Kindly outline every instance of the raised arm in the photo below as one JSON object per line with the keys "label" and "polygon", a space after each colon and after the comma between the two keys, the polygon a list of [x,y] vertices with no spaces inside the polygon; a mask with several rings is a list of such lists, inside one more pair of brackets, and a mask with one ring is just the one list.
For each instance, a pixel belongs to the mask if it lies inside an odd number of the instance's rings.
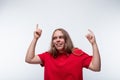
{"label": "raised arm", "polygon": [[90,30],[88,30],[90,33],[86,35],[86,37],[91,44],[92,45],[93,55],[92,60],[89,66],[89,69],[95,71],[100,71],[101,69],[101,62],[99,50],[97,44],[94,33]]}
{"label": "raised arm", "polygon": [[38,28],[38,23],[36,26],[36,30],[34,32],[34,36],[33,40],[32,40],[30,45],[27,51],[25,59],[25,62],[32,64],[42,64],[41,60],[40,59],[36,54],[35,56],[35,50],[36,44],[41,35],[42,31],[42,30]]}

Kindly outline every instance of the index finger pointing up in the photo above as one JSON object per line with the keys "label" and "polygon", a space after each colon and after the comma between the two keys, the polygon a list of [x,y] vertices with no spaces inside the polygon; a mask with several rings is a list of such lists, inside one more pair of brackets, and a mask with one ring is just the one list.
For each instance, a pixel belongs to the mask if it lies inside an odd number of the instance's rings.
{"label": "index finger pointing up", "polygon": [[89,29],[87,30],[92,33],[94,33]]}
{"label": "index finger pointing up", "polygon": [[38,28],[38,23],[36,26],[36,31]]}

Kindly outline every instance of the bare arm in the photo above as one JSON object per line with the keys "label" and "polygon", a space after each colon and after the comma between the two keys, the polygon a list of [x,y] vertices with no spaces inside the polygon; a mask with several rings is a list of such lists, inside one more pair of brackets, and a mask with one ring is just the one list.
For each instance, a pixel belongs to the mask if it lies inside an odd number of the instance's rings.
{"label": "bare arm", "polygon": [[89,66],[89,70],[90,69],[94,71],[100,71],[101,69],[101,62],[99,50],[96,42],[95,37],[92,31],[90,30],[88,31],[91,32],[87,35],[86,36],[87,40],[88,39],[92,46],[93,54],[92,60]]}
{"label": "bare arm", "polygon": [[36,30],[35,32],[34,30],[34,36],[33,40],[32,40],[30,45],[27,51],[25,59],[25,62],[32,64],[42,64],[41,60],[40,59],[36,54],[35,56],[35,50],[36,44],[40,36],[41,36],[42,30],[38,28],[38,24],[37,23]]}

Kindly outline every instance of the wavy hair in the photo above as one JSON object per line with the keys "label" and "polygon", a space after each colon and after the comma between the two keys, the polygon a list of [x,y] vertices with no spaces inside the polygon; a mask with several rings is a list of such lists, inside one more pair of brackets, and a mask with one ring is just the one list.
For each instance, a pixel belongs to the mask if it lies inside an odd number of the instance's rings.
{"label": "wavy hair", "polygon": [[51,42],[50,49],[51,50],[47,51],[51,53],[53,57],[57,57],[58,55],[58,53],[56,52],[58,52],[53,43],[53,37],[55,32],[57,31],[61,31],[63,33],[63,37],[65,41],[64,52],[65,50],[66,54],[71,54],[72,52],[72,50],[74,47],[73,43],[67,31],[62,28],[57,28],[59,29],[55,29],[53,32]]}

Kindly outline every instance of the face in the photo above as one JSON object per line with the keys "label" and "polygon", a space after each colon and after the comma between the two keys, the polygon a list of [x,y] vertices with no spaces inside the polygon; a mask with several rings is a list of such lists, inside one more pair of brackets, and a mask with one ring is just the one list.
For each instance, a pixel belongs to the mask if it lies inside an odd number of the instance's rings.
{"label": "face", "polygon": [[63,35],[64,34],[60,31],[59,30],[55,31],[55,32],[53,36],[53,44],[59,52],[63,52],[64,51],[65,41]]}

